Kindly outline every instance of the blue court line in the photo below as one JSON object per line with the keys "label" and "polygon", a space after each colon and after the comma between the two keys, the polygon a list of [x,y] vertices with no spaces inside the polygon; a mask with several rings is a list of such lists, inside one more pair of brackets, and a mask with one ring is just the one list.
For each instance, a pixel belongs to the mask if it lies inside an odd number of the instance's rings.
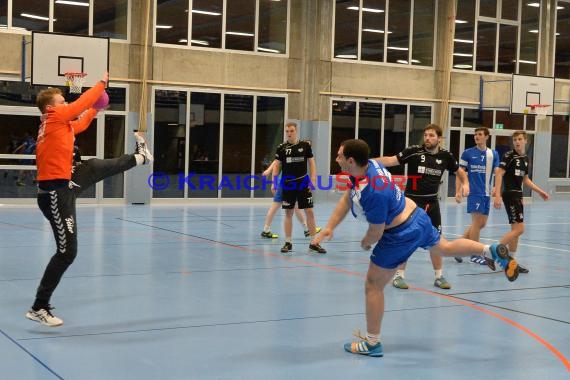
{"label": "blue court line", "polygon": [[64,380],[64,378],[59,375],[43,362],[19,343],[15,340],[12,338],[1,329],[0,328],[0,333],[26,353],[30,356],[38,363],[59,379]]}

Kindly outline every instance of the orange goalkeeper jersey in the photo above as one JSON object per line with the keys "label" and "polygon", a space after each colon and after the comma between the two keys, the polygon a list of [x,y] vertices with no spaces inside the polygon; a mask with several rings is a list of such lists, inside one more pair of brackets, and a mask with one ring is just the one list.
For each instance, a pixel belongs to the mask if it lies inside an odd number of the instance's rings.
{"label": "orange goalkeeper jersey", "polygon": [[42,115],[42,122],[39,129],[36,150],[36,165],[38,170],[37,179],[39,181],[62,179],[71,180],[75,135],[85,130],[97,114],[97,110],[91,108],[103,92],[105,87],[104,82],[99,82],[94,86],[85,92],[75,101],[71,103],[48,107],[46,113]]}

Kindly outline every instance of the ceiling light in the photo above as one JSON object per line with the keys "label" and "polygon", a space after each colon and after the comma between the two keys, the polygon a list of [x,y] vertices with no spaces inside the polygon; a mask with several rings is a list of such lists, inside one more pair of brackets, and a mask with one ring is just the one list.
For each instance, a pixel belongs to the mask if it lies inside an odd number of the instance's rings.
{"label": "ceiling light", "polygon": [[456,24],[463,24],[468,23],[468,21],[457,19],[455,21]]}
{"label": "ceiling light", "polygon": [[266,48],[262,47],[258,47],[257,50],[260,51],[274,53],[280,53],[280,51],[276,49]]}
{"label": "ceiling light", "polygon": [[540,3],[536,2],[532,2],[534,3],[528,3],[527,6],[539,8],[540,7]]}
{"label": "ceiling light", "polygon": [[193,13],[203,14],[204,15],[219,16],[222,14],[218,12],[205,11],[196,9],[193,9],[192,12]]}
{"label": "ceiling light", "polygon": [[89,3],[87,2],[74,1],[66,0],[56,0],[55,3],[56,4],[73,5],[80,6],[89,7]]}
{"label": "ceiling light", "polygon": [[[26,13],[23,13],[19,14],[23,17],[24,17],[41,20],[45,21],[49,21],[49,17],[40,16],[32,14]],[[55,18],[53,21],[57,21]]]}
{"label": "ceiling light", "polygon": [[473,57],[473,54],[461,53],[453,53],[454,56],[469,57]]}
{"label": "ceiling light", "polygon": [[365,28],[364,27],[363,32],[380,33],[385,34],[383,33],[390,34],[393,32],[389,31],[387,33],[383,30],[377,29]]}
{"label": "ceiling light", "polygon": [[540,32],[536,29],[532,29],[534,30],[529,30],[530,33],[533,33],[537,34]]}
{"label": "ceiling light", "polygon": [[392,46],[388,46],[387,49],[394,50],[403,51],[407,51],[408,49],[409,48],[403,47],[398,47]]}
{"label": "ceiling light", "polygon": [[[519,60],[520,63],[533,64],[537,64],[537,62],[535,61],[523,60]],[[513,62],[516,62],[514,59]]]}
{"label": "ceiling light", "polygon": [[[362,10],[363,12],[378,13],[382,13],[385,11],[381,9],[369,8],[363,7]],[[352,10],[359,10],[359,7],[357,6],[349,6],[351,7],[347,7],[347,9]]]}
{"label": "ceiling light", "polygon": [[156,29],[170,29],[174,27],[171,25],[156,25]]}
{"label": "ceiling light", "polygon": [[193,44],[205,46],[209,46],[209,42],[208,41],[192,39],[191,42]]}
{"label": "ceiling light", "polygon": [[468,69],[472,68],[472,65],[466,64],[457,64],[452,67],[456,68],[463,69]]}
{"label": "ceiling light", "polygon": [[474,42],[473,40],[459,39],[454,39],[454,42],[466,43],[473,44]]}
{"label": "ceiling light", "polygon": [[335,56],[336,58],[353,59],[357,59],[357,56],[354,54],[340,54]]}
{"label": "ceiling light", "polygon": [[237,32],[230,31],[226,31],[226,34],[231,35],[242,36],[253,37],[254,35],[253,33]]}

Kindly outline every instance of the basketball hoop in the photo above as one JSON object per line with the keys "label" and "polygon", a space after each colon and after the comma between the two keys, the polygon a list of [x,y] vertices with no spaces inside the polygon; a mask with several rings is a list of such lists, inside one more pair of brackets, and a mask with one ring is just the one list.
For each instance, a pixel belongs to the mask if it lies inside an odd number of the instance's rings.
{"label": "basketball hoop", "polygon": [[531,110],[531,114],[532,113],[536,115],[538,120],[545,120],[549,109],[552,105],[544,104],[533,104],[535,105],[530,105]]}
{"label": "basketball hoop", "polygon": [[86,73],[78,72],[66,72],[64,75],[66,79],[66,85],[69,86],[69,92],[72,93],[76,93],[80,94],[82,90],[82,87],[85,80],[85,78],[87,74]]}

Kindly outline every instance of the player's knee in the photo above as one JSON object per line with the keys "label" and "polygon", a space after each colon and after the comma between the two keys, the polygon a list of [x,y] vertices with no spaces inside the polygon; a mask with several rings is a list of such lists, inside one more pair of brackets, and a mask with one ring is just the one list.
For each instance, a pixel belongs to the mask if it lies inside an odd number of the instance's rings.
{"label": "player's knee", "polygon": [[73,249],[73,247],[67,247],[63,248],[59,248],[58,251],[55,256],[61,265],[66,267],[72,264],[74,261],[77,255],[77,248]]}

